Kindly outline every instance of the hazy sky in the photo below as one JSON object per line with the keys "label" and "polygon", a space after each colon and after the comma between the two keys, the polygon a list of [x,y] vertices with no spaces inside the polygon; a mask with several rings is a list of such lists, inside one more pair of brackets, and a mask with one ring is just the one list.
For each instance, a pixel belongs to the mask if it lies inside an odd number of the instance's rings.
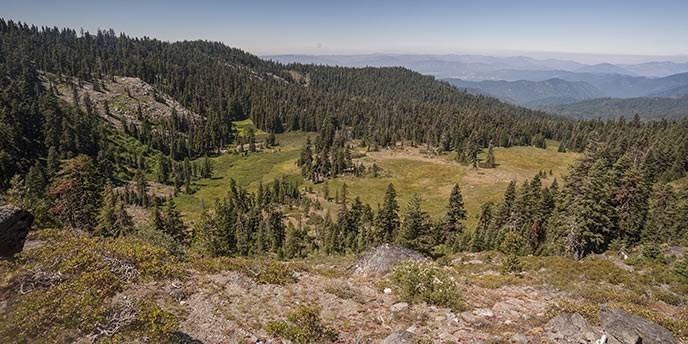
{"label": "hazy sky", "polygon": [[478,53],[547,56],[541,52],[567,52],[587,54],[642,55],[688,55],[688,0],[620,1],[591,0],[507,1],[476,0],[472,1],[387,1],[329,0],[309,1],[289,0],[267,1],[176,1],[118,0],[60,1],[0,0],[0,17],[42,26],[68,27],[92,31],[112,28],[117,32],[124,32],[131,36],[147,36],[172,41],[190,39],[205,39],[223,42],[259,55],[292,53],[313,54],[402,53]]}

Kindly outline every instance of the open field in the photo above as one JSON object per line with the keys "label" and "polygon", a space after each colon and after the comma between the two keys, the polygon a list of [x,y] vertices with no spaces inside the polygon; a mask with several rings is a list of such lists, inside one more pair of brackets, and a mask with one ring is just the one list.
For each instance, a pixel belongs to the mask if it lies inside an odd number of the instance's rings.
{"label": "open field", "polygon": [[[558,143],[550,141],[547,149],[527,147],[495,148],[494,152],[498,165],[495,169],[476,169],[454,162],[454,152],[429,158],[417,148],[407,147],[366,153],[365,157],[355,160],[371,167],[374,162],[384,170],[378,178],[345,176],[329,181],[330,197],[334,198],[335,190],[341,189],[342,183],[346,183],[350,199],[359,195],[363,202],[375,207],[383,201],[385,191],[389,183],[393,184],[397,193],[397,197],[402,213],[414,193],[421,195],[423,208],[434,218],[444,215],[448,197],[455,182],[460,185],[469,217],[469,229],[476,217],[482,204],[488,201],[499,201],[510,180],[522,181],[531,179],[541,170],[548,172],[552,170],[553,175],[542,181],[547,185],[555,178],[561,179],[567,168],[579,155],[574,153],[557,153]],[[312,186],[315,190],[322,191],[322,184]]]}
{"label": "open field", "polygon": [[241,187],[246,187],[251,191],[256,191],[259,181],[267,183],[283,175],[291,175],[296,176],[300,175],[299,170],[295,163],[300,153],[300,139],[305,137],[301,132],[278,135],[279,146],[269,151],[252,153],[247,155],[235,154],[225,154],[212,158],[213,170],[213,178],[200,180],[194,183],[198,190],[190,195],[183,194],[174,200],[178,208],[188,219],[194,219],[199,213],[203,205],[208,206],[212,205],[215,199],[225,197],[229,184],[232,177]]}
{"label": "open field", "polygon": [[[454,153],[429,157],[418,148],[408,146],[374,152],[357,151],[360,158],[353,160],[369,167],[374,163],[384,169],[377,178],[344,176],[329,181],[330,197],[333,201],[336,191],[341,189],[343,183],[347,184],[349,200],[359,195],[363,202],[371,205],[374,209],[382,202],[387,185],[391,183],[395,186],[401,213],[405,210],[408,201],[414,193],[420,194],[423,200],[423,208],[434,218],[442,217],[452,186],[459,182],[469,216],[469,228],[473,224],[482,204],[488,201],[499,201],[510,180],[524,181],[530,179],[541,170],[552,173],[542,184],[547,184],[566,173],[567,167],[578,157],[577,153],[557,153],[558,143],[550,140],[547,149],[527,147],[495,148],[494,152],[498,165],[495,169],[476,169],[454,162]],[[301,176],[296,163],[302,146],[308,135],[303,133],[288,133],[277,135],[279,146],[271,150],[244,155],[226,154],[213,158],[214,178],[195,182],[198,192],[191,195],[182,195],[176,199],[177,206],[188,219],[194,219],[202,208],[202,204],[212,205],[215,199],[225,196],[231,177],[240,185],[255,192],[259,181],[267,183],[283,175],[297,177]],[[306,183],[304,187],[312,187],[320,196],[324,184]],[[323,202],[323,206],[334,214],[338,206],[333,202]],[[251,122],[241,121],[244,128],[252,126]]]}

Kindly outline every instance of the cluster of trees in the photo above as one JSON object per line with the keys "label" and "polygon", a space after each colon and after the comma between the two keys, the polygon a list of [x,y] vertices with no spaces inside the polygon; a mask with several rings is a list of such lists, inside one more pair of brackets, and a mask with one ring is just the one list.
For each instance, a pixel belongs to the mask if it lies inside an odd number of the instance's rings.
{"label": "cluster of trees", "polygon": [[500,204],[483,204],[476,229],[466,241],[473,250],[501,249],[505,252],[523,254],[559,254],[580,258],[588,254],[602,252],[610,248],[630,248],[640,243],[661,244],[685,244],[688,240],[688,232],[685,227],[688,216],[688,189],[683,182],[675,185],[671,182],[684,176],[688,167],[688,126],[688,119],[670,125],[666,122],[639,124],[616,123],[616,128],[626,128],[611,139],[590,142],[582,158],[571,167],[561,188],[556,180],[544,188],[539,176],[517,188],[514,182],[510,184]]}
{"label": "cluster of trees", "polygon": [[[319,133],[313,146],[309,137],[302,150],[296,165],[301,166],[301,174],[307,180],[317,183],[329,177],[333,177],[348,172],[354,172],[354,168],[361,169],[353,164],[350,150],[348,145],[349,141],[345,130],[340,130],[335,119],[331,118],[327,125]],[[359,170],[357,174],[362,174]]]}
{"label": "cluster of trees", "polygon": [[135,136],[178,160],[196,157],[230,142],[232,138],[231,121],[248,117],[262,130],[273,133],[288,131],[325,131],[333,116],[340,127],[350,128],[350,134],[370,145],[387,146],[402,139],[448,150],[459,150],[471,144],[486,148],[491,141],[495,146],[532,145],[536,138],[564,138],[571,135],[575,122],[506,104],[489,97],[470,95],[444,83],[403,68],[349,68],[303,65],[281,65],[220,44],[203,41],[169,43],[147,38],[131,38],[123,34],[117,35],[111,30],[77,34],[76,30],[45,27],[41,28],[11,21],[0,20],[0,51],[10,62],[23,56],[33,61],[35,68],[60,76],[64,75],[87,80],[103,80],[115,75],[138,77],[153,85],[199,115],[201,120],[179,119],[173,123],[154,123],[154,119],[139,118],[134,128],[129,122],[126,129]]}
{"label": "cluster of trees", "polygon": [[[499,248],[509,252],[567,254],[578,257],[616,245],[686,240],[684,227],[688,211],[685,186],[676,191],[671,182],[686,176],[688,169],[688,120],[641,122],[637,116],[630,121],[569,120],[505,104],[489,97],[469,95],[443,83],[402,68],[349,68],[303,65],[280,65],[220,44],[202,41],[169,43],[147,38],[132,38],[109,31],[78,34],[71,29],[42,28],[0,19],[0,190],[9,188],[8,197],[38,213],[39,222],[61,221],[68,226],[109,235],[122,235],[132,230],[123,205],[132,203],[153,208],[153,226],[181,243],[200,242],[213,254],[242,255],[272,252],[288,257],[301,256],[317,246],[331,253],[358,251],[386,241],[430,253],[439,245],[478,250]],[[191,178],[209,177],[212,169],[207,156],[236,139],[231,122],[248,117],[274,141],[274,133],[298,130],[319,132],[314,143],[307,143],[298,162],[305,178],[316,182],[345,173],[362,174],[363,167],[353,165],[348,143],[353,138],[374,149],[406,141],[444,151],[456,151],[458,160],[475,166],[496,167],[492,146],[534,145],[545,149],[548,138],[561,141],[560,150],[586,151],[582,160],[574,165],[561,186],[556,182],[544,188],[540,176],[519,186],[511,184],[502,203],[483,205],[477,228],[470,234],[464,228],[465,215],[458,185],[452,193],[447,217],[433,221],[421,208],[421,197],[413,197],[401,217],[393,186],[388,187],[384,203],[375,211],[356,198],[350,202],[346,190],[342,190],[336,222],[326,215],[320,235],[311,235],[303,225],[285,224],[282,209],[305,202],[294,183],[282,180],[251,194],[233,184],[228,195],[205,214],[190,236],[173,203],[147,197],[145,176],[154,165],[157,181],[191,192]],[[117,75],[139,77],[201,116],[197,118],[180,117],[148,118],[141,111],[119,131],[96,120],[95,107],[88,99],[74,99],[76,107],[59,100],[53,87],[44,88],[39,71],[49,72],[59,79],[103,80]],[[140,141],[156,158],[135,156],[114,139],[123,137]],[[110,181],[133,180],[133,189],[118,193]],[[240,143],[256,144],[250,132]],[[487,147],[487,158],[480,162],[477,154]]]}
{"label": "cluster of trees", "polygon": [[259,255],[269,253],[288,258],[304,257],[309,251],[312,244],[308,240],[307,234],[300,224],[296,227],[292,222],[285,226],[285,218],[282,212],[282,208],[303,205],[308,208],[309,202],[301,197],[298,183],[283,178],[274,180],[271,186],[267,187],[260,183],[257,193],[250,193],[238,186],[231,179],[228,193],[226,197],[217,201],[213,208],[203,212],[199,221],[195,223],[193,230],[193,242],[206,253],[212,255]]}
{"label": "cluster of trees", "polygon": [[137,139],[142,143],[169,156],[175,160],[182,160],[186,158],[194,159],[210,152],[219,152],[220,149],[234,140],[235,136],[231,122],[240,116],[235,113],[212,114],[206,117],[203,122],[197,119],[179,116],[174,109],[169,117],[154,117],[144,114],[139,105],[135,120],[130,122],[125,118],[120,118],[124,133]]}
{"label": "cluster of trees", "polygon": [[346,184],[342,185],[342,190],[339,194],[341,201],[336,221],[332,221],[328,214],[323,224],[324,232],[322,243],[322,250],[327,253],[343,253],[360,252],[384,243],[392,243],[402,247],[414,249],[429,255],[433,255],[451,250],[457,245],[465,234],[465,227],[466,213],[459,185],[453,187],[448,203],[446,215],[440,219],[432,220],[428,214],[422,210],[420,196],[416,194],[410,200],[404,213],[400,213],[400,208],[396,198],[396,192],[392,184],[388,185],[382,205],[375,211],[368,205],[361,202],[359,197],[355,198],[349,207],[347,200]]}
{"label": "cluster of trees", "polygon": [[156,177],[157,182],[164,184],[168,184],[171,180],[175,190],[175,194],[181,191],[181,187],[184,186],[184,192],[188,194],[193,192],[191,185],[192,180],[196,180],[202,178],[212,178],[212,164],[207,154],[201,159],[192,162],[187,156],[183,161],[179,162],[159,152],[157,160]]}

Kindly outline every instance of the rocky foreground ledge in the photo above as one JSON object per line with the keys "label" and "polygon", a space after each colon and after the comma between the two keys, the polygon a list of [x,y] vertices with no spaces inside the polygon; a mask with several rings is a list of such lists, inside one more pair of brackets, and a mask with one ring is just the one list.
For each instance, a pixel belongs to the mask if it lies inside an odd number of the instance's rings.
{"label": "rocky foreground ledge", "polygon": [[12,257],[13,255],[22,251],[26,237],[33,223],[34,217],[31,213],[24,209],[12,205],[0,206],[0,257]]}

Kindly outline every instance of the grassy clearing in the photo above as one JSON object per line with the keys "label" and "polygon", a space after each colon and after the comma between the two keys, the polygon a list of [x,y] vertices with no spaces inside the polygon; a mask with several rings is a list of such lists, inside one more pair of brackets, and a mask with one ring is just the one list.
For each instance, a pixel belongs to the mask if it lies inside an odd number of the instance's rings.
{"label": "grassy clearing", "polygon": [[194,183],[198,191],[190,195],[183,194],[174,200],[178,208],[188,219],[194,219],[199,215],[203,205],[208,206],[212,205],[217,198],[221,198],[225,196],[232,178],[241,186],[253,191],[257,189],[259,181],[267,183],[283,175],[290,176],[299,176],[299,171],[296,162],[300,154],[301,138],[305,141],[305,137],[299,133],[279,134],[277,140],[281,145],[270,151],[251,153],[245,156],[238,154],[225,154],[211,159],[214,170],[212,179],[203,179]]}
{"label": "grassy clearing", "polygon": [[[393,183],[397,192],[397,197],[402,213],[414,193],[421,194],[424,209],[436,219],[444,214],[447,200],[454,184],[459,182],[469,216],[469,229],[474,224],[481,205],[487,201],[499,201],[510,180],[524,181],[530,179],[541,170],[548,172],[552,170],[553,175],[542,182],[546,184],[565,173],[567,168],[579,155],[574,153],[557,153],[558,143],[550,141],[547,149],[528,147],[496,148],[495,153],[498,165],[496,169],[475,169],[455,163],[453,152],[441,156],[427,157],[418,148],[406,147],[376,152],[366,152],[362,150],[356,153],[363,156],[354,161],[371,167],[374,162],[384,170],[378,178],[345,176],[329,181],[330,199],[346,182],[350,200],[359,195],[363,202],[375,207],[382,202],[388,184]],[[298,178],[300,174],[296,162],[307,136],[301,132],[276,135],[280,146],[270,151],[253,153],[246,155],[227,154],[213,158],[214,178],[197,181],[198,191],[191,195],[182,195],[176,199],[177,206],[188,219],[195,219],[204,204],[208,206],[226,194],[230,178],[251,191],[256,190],[259,182],[267,183],[283,175]],[[334,202],[324,202],[324,207],[335,215],[338,207]],[[306,187],[311,187],[318,192],[322,191],[323,184],[306,183]],[[247,128],[253,124],[249,121],[242,121],[237,127]]]}
{"label": "grassy clearing", "polygon": [[236,129],[239,136],[245,136],[246,132],[248,129],[252,129],[254,131],[255,135],[265,135],[266,133],[255,126],[251,119],[244,119],[246,120],[238,121],[234,121],[233,124]]}
{"label": "grassy clearing", "polygon": [[[540,171],[552,171],[553,175],[542,182],[547,185],[555,178],[559,178],[566,173],[567,168],[579,155],[575,153],[557,153],[558,143],[550,140],[547,149],[528,147],[495,148],[494,152],[498,165],[496,169],[475,169],[453,162],[454,154],[450,153],[437,157],[428,158],[419,149],[409,147],[399,148],[395,151],[387,150],[376,152],[369,152],[357,161],[369,166],[375,163],[385,170],[379,178],[357,178],[350,175],[329,181],[330,197],[334,198],[335,190],[341,189],[342,183],[347,183],[350,199],[359,195],[363,202],[369,204],[375,208],[377,204],[382,202],[387,185],[393,183],[397,192],[397,198],[402,211],[414,193],[420,194],[423,200],[423,207],[430,215],[436,218],[444,214],[447,200],[454,184],[459,182],[469,216],[469,229],[476,220],[481,205],[488,201],[500,201],[504,191],[511,180],[523,181],[530,179]],[[322,184],[313,185],[314,190],[322,191]],[[336,210],[335,204],[328,204],[332,211]]]}

